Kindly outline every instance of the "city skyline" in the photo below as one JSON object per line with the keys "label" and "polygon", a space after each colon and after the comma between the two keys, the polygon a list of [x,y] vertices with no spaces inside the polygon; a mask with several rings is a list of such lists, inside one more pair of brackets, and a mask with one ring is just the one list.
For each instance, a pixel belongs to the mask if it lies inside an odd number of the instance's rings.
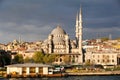
{"label": "city skyline", "polygon": [[0,0],[0,43],[4,43],[12,41],[15,39],[19,39],[19,35],[25,41],[36,41],[43,40],[47,38],[49,33],[58,25],[59,25],[69,34],[70,38],[74,39],[75,33],[75,20],[77,12],[79,12],[80,6],[82,6],[83,24],[83,38],[85,39],[89,39],[101,37],[109,37],[109,34],[113,36],[111,37],[114,38],[120,37],[119,34],[120,36],[120,21],[120,1],[118,0],[105,0],[107,1],[102,0],[98,1],[94,0],[85,0],[87,1],[81,0],[62,0],[58,1],[54,0]]}

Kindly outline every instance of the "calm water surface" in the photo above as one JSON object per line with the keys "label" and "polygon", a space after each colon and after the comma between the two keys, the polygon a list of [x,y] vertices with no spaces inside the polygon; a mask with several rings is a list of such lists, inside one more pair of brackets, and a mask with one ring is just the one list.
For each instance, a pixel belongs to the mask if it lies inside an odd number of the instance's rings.
{"label": "calm water surface", "polygon": [[69,76],[69,77],[55,78],[10,78],[8,79],[0,78],[0,80],[120,80],[120,76]]}

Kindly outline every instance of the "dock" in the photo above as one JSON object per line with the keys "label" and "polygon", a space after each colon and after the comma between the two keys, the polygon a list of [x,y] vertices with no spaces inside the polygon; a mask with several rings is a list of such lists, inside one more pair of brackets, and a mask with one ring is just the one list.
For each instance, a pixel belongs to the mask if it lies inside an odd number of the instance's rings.
{"label": "dock", "polygon": [[77,73],[69,73],[66,75],[71,76],[102,76],[115,75],[120,75],[120,71],[107,71],[103,72],[89,72],[79,73],[75,72]]}
{"label": "dock", "polygon": [[120,75],[120,71],[102,71],[100,72],[70,72],[62,73],[48,74],[34,74],[32,73],[28,75],[24,74],[21,75],[17,74],[13,74],[15,75],[11,74],[7,75],[7,74],[2,77],[7,78],[30,78],[28,77],[36,78],[49,77],[60,77],[73,76],[107,76],[116,75]]}
{"label": "dock", "polygon": [[61,73],[63,74],[60,73],[58,74],[46,74],[48,75],[40,74],[36,74],[24,75],[5,75],[2,77],[7,78],[29,78],[30,77],[35,78],[48,77],[64,77],[68,75],[65,73]]}

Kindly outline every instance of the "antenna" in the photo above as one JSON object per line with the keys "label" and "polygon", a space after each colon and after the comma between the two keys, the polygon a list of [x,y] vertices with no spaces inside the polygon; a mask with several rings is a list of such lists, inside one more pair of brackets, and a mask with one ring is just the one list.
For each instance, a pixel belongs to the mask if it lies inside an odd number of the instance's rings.
{"label": "antenna", "polygon": [[21,43],[21,35],[19,35],[19,43]]}
{"label": "antenna", "polygon": [[109,34],[109,38],[111,41],[112,37],[112,36],[113,35]]}

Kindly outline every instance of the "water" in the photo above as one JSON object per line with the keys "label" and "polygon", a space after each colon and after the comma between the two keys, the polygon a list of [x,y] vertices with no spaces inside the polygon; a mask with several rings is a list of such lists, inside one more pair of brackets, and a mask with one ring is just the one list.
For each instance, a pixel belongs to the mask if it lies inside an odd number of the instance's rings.
{"label": "water", "polygon": [[54,78],[11,78],[7,79],[3,78],[0,78],[0,80],[120,80],[120,76],[68,76],[68,77]]}

